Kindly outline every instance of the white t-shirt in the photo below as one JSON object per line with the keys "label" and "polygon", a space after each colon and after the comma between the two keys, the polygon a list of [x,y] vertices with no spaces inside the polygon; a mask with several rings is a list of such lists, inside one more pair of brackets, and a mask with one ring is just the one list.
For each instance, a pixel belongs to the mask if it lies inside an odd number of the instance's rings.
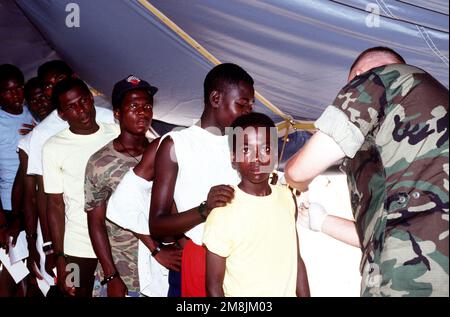
{"label": "white t-shirt", "polygon": [[69,255],[86,258],[96,258],[91,242],[88,231],[87,216],[84,210],[84,187],[85,171],[87,163],[91,155],[112,140],[117,137],[120,132],[120,127],[116,124],[105,124],[99,123],[99,130],[93,134],[87,135],[80,135],[72,133],[69,129],[65,130],[50,138],[43,148],[43,166],[44,192],[51,194],[58,194],[63,193],[65,208],[65,217],[64,252]]}
{"label": "white t-shirt", "polygon": [[[197,206],[206,199],[211,187],[218,185],[236,185],[240,182],[240,178],[236,170],[232,168],[229,148],[228,143],[228,136],[217,136],[198,126],[192,126],[183,130],[169,133],[174,143],[175,151],[178,162],[178,173],[174,193],[174,200],[180,212],[186,211]],[[204,224],[202,223],[185,233],[195,244],[202,245],[203,230]]]}
{"label": "white t-shirt", "polygon": [[[125,174],[108,201],[106,217],[111,221],[123,228],[141,234],[149,235],[149,216],[152,181],[147,181],[134,173],[133,168],[129,168],[131,169]],[[168,269],[161,265],[151,254],[150,250],[139,239],[138,252],[138,267],[140,292],[146,296],[157,297],[163,297],[167,296],[169,287],[168,278]]]}
{"label": "white t-shirt", "polygon": [[22,149],[27,155],[29,154],[30,142],[33,130],[26,135],[21,138],[18,142],[17,148],[19,149],[17,150]]}
{"label": "white t-shirt", "polygon": [[[42,149],[46,141],[51,137],[69,127],[68,123],[59,117],[57,110],[55,110],[49,115],[33,129],[29,146],[27,175],[42,175]],[[115,123],[112,110],[100,107],[95,107],[96,111],[96,121],[99,123]]]}
{"label": "white t-shirt", "polygon": [[11,201],[12,188],[19,164],[19,158],[17,154],[17,148],[18,142],[21,137],[19,131],[22,127],[23,124],[31,124],[33,119],[27,107],[25,105],[21,114],[17,115],[11,114],[1,109],[0,110],[0,193],[2,205],[4,210],[12,210]]}

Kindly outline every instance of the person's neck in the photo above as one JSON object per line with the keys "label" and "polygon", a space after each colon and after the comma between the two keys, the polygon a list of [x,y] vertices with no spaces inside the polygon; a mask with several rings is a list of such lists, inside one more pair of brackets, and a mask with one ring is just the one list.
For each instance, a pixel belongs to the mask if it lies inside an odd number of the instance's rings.
{"label": "person's neck", "polygon": [[22,114],[24,110],[23,111],[23,106],[22,108],[8,107],[2,106],[1,109],[6,112],[13,115],[18,115]]}
{"label": "person's neck", "polygon": [[201,118],[200,119],[200,127],[208,131],[213,134],[218,135],[224,135],[225,131],[224,127],[221,126],[217,121],[215,117],[212,112],[211,107],[207,107],[202,114]]}
{"label": "person's neck", "polygon": [[100,127],[96,122],[92,127],[92,128],[84,130],[73,130],[70,126],[69,128],[70,132],[72,132],[74,134],[85,135],[89,135],[93,134],[99,130],[100,128]]}
{"label": "person's neck", "polygon": [[148,141],[145,135],[136,135],[129,133],[123,130],[120,135],[115,139],[120,147],[119,149],[115,148],[121,152],[124,151],[134,156],[138,156],[142,154],[148,144]]}
{"label": "person's neck", "polygon": [[255,196],[267,196],[271,194],[271,188],[268,182],[268,181],[263,182],[258,184],[256,184],[242,180],[238,185],[239,188],[246,193]]}

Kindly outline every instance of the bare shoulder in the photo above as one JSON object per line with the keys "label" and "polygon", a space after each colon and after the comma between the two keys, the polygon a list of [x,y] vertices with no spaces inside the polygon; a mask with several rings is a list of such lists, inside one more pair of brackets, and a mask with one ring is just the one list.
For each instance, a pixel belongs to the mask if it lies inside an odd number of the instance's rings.
{"label": "bare shoulder", "polygon": [[167,163],[167,165],[171,165],[171,163],[178,165],[177,162],[175,152],[175,145],[173,139],[169,136],[167,136],[160,142],[158,147],[157,148],[155,156],[155,162],[157,163],[163,161]]}
{"label": "bare shoulder", "polygon": [[143,154],[142,160],[149,160],[154,161],[159,145],[160,141],[161,141],[161,137],[159,137],[157,138],[152,140],[148,146],[146,148]]}

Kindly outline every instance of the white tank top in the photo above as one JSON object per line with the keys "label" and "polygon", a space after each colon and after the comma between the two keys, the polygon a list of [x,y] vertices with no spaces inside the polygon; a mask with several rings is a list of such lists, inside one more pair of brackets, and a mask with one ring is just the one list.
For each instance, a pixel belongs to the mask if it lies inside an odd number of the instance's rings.
{"label": "white tank top", "polygon": [[[232,168],[227,136],[218,136],[213,134],[198,126],[192,126],[183,130],[169,133],[165,136],[170,135],[174,143],[175,151],[178,162],[178,172],[174,195],[174,200],[180,213],[197,206],[206,199],[209,191],[211,187],[222,184],[231,185],[237,185],[240,181],[238,173]],[[204,225],[203,222],[185,233],[196,244],[201,245]]]}

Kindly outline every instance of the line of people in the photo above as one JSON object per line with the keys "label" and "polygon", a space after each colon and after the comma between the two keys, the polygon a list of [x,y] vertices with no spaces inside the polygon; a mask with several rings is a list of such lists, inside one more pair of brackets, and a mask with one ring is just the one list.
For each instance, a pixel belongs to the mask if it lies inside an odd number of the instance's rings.
{"label": "line of people", "polygon": [[[30,274],[27,283],[15,284],[4,268],[0,276],[1,296],[37,295],[36,279],[56,275],[56,291],[65,296],[183,296],[310,296],[307,271],[301,255],[297,233],[297,216],[307,226],[362,249],[362,296],[448,296],[448,91],[424,71],[406,64],[400,55],[388,48],[376,47],[363,52],[351,67],[348,83],[316,122],[318,131],[286,165],[286,179],[291,187],[271,183],[271,173],[277,167],[276,126],[268,116],[252,111],[254,106],[254,82],[252,77],[238,65],[227,63],[213,67],[204,79],[204,111],[196,125],[158,137],[149,135],[153,112],[154,96],[159,89],[132,74],[117,82],[112,91],[112,111],[98,106],[88,86],[63,61],[50,61],[39,67],[38,77],[28,81],[23,92],[24,77],[13,65],[0,65],[1,175],[0,248],[13,246],[20,231],[25,229],[29,252],[27,263]],[[330,166],[340,162],[348,175],[355,222],[330,216],[316,203],[298,205],[295,188],[304,195],[311,180]],[[28,107],[23,106],[24,94]]]}

